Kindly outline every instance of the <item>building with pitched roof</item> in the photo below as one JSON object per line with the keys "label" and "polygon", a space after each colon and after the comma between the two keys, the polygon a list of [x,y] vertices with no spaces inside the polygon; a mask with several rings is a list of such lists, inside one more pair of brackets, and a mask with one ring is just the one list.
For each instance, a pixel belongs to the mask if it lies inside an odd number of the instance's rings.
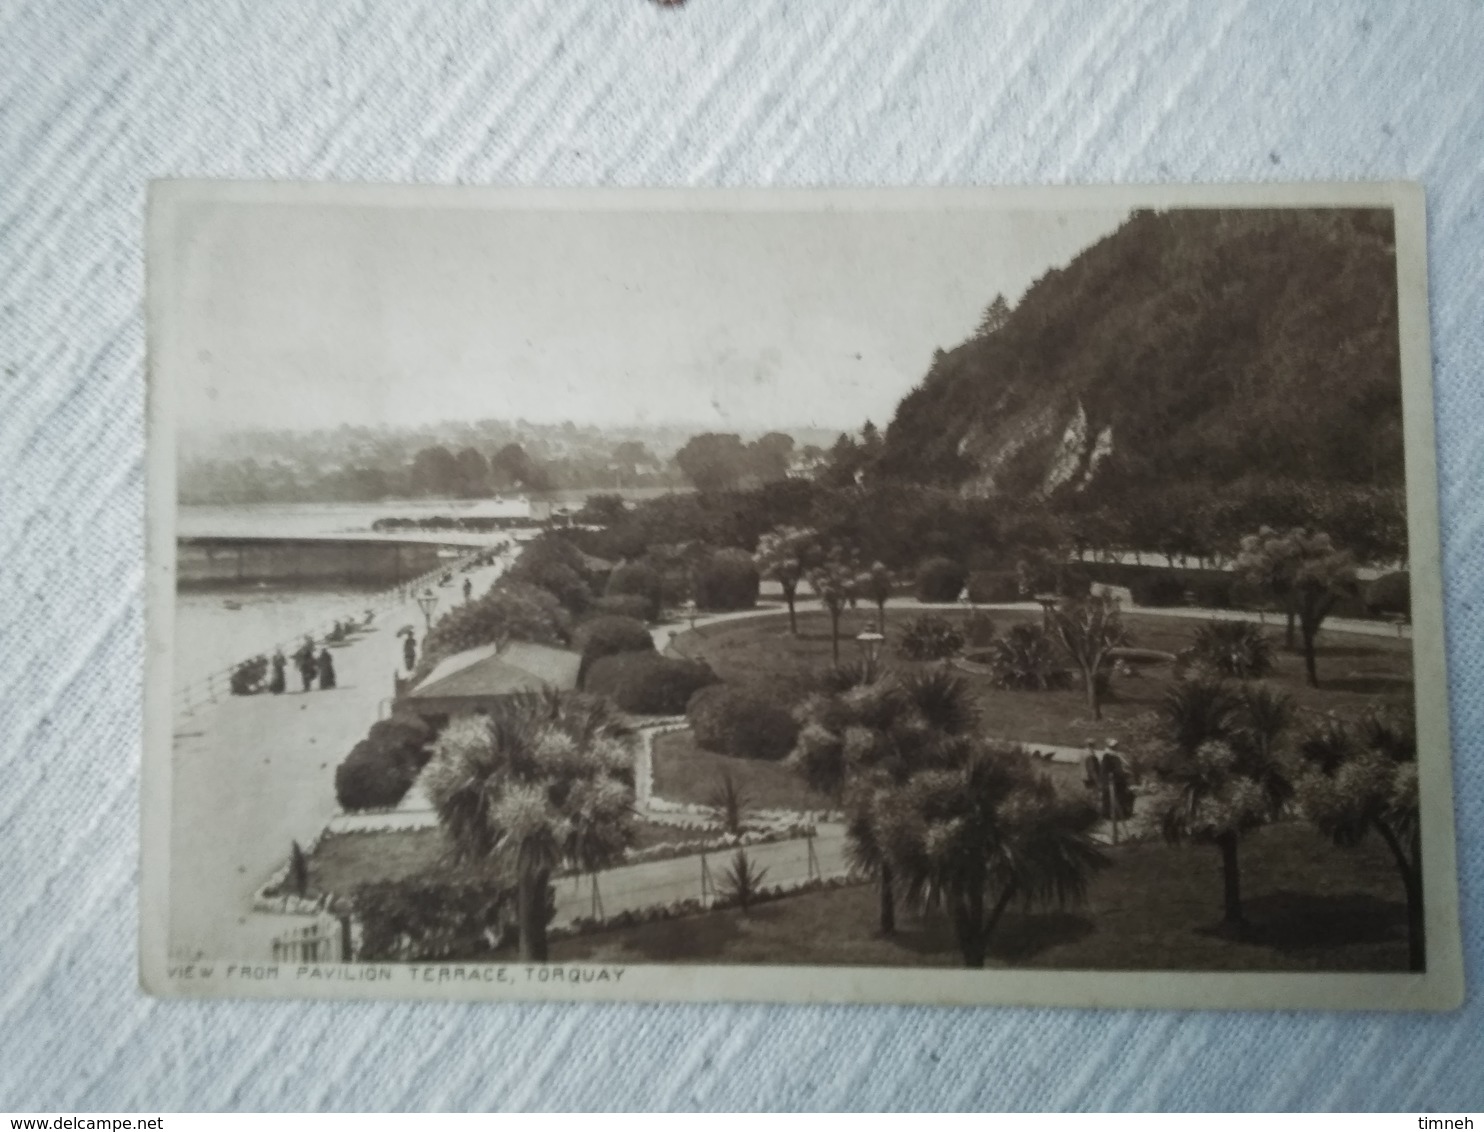
{"label": "building with pitched roof", "polygon": [[464,651],[444,659],[425,678],[399,696],[396,710],[416,714],[435,726],[439,726],[456,714],[489,711],[501,698],[522,692],[552,690],[575,691],[582,657],[566,649],[515,641],[502,644],[491,644]]}

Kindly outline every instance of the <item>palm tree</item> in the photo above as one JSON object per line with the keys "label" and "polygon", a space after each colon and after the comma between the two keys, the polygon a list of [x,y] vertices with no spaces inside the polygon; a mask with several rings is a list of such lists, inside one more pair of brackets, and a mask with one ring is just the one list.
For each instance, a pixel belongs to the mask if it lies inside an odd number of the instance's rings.
{"label": "palm tree", "polygon": [[1214,844],[1220,850],[1223,872],[1224,922],[1235,927],[1244,923],[1240,891],[1239,840],[1248,832],[1277,818],[1294,792],[1280,745],[1294,717],[1291,698],[1256,682],[1233,693],[1218,679],[1203,678],[1181,681],[1168,691],[1163,707],[1170,744],[1157,770],[1166,787],[1152,807],[1166,840]]}
{"label": "palm tree", "polygon": [[1049,779],[1034,771],[1020,747],[961,743],[962,762],[957,766],[918,772],[895,792],[878,794],[875,826],[880,852],[906,884],[908,898],[919,905],[945,905],[966,967],[983,968],[993,931],[1010,904],[1066,906],[1084,900],[1091,875],[1109,862],[1090,834],[1099,817],[1086,801],[1062,799]]}
{"label": "palm tree", "polygon": [[547,899],[552,871],[563,866],[594,872],[619,860],[630,841],[634,796],[633,763],[634,734],[606,700],[572,693],[530,692],[503,698],[488,715],[456,717],[437,740],[424,779],[425,787],[452,844],[457,860],[493,865],[514,882],[521,959],[532,961],[546,960]]}
{"label": "palm tree", "polygon": [[1333,719],[1325,723],[1300,745],[1307,772],[1299,779],[1298,798],[1305,815],[1335,844],[1346,847],[1355,845],[1374,829],[1392,852],[1405,891],[1408,916],[1409,967],[1415,971],[1425,970],[1426,960],[1415,721],[1405,709],[1399,713],[1371,715],[1358,730]]}
{"label": "palm tree", "polygon": [[835,669],[825,692],[808,697],[795,712],[801,727],[790,761],[813,789],[836,799],[846,813],[847,836],[853,866],[878,880],[880,888],[880,932],[894,933],[896,898],[892,865],[880,849],[875,824],[882,796],[894,793],[918,770],[953,765],[960,759],[955,746],[977,726],[977,712],[965,682],[946,669],[929,670],[901,678],[887,672],[872,680],[864,669]]}

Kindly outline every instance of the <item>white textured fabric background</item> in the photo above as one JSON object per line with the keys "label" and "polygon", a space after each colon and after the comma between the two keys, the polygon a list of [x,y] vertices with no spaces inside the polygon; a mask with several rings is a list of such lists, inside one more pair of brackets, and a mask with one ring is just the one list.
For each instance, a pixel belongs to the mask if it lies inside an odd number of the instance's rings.
{"label": "white textured fabric background", "polygon": [[1476,987],[1464,1012],[1435,1017],[832,1008],[155,1003],[135,990],[138,781],[142,642],[142,210],[147,177],[179,175],[566,185],[876,185],[1415,178],[1427,184],[1466,955],[1473,980],[1484,954],[1484,814],[1479,602],[1484,601],[1484,504],[1475,493],[1484,456],[1484,0],[983,2],[923,0],[696,0],[667,11],[642,0],[385,0],[0,0],[0,844],[0,1109],[623,1107],[929,1107],[1484,1108],[1484,1010]]}

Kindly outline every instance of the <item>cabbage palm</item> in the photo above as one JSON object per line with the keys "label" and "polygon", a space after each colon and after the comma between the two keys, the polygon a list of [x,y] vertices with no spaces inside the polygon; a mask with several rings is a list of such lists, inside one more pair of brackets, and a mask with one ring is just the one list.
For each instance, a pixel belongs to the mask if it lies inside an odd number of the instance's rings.
{"label": "cabbage palm", "polygon": [[808,697],[795,713],[802,726],[790,761],[813,789],[836,799],[846,814],[847,839],[855,868],[877,878],[880,886],[880,929],[883,934],[894,933],[896,900],[892,865],[880,850],[875,824],[881,797],[895,792],[914,773],[928,767],[952,765],[960,758],[956,744],[977,726],[977,711],[965,683],[943,668],[901,678],[889,673],[871,681],[864,669],[837,669],[828,691]]}
{"label": "cabbage palm", "polygon": [[1376,713],[1357,729],[1331,719],[1308,737],[1300,748],[1307,770],[1298,783],[1298,799],[1306,816],[1338,846],[1353,846],[1374,829],[1392,853],[1405,891],[1408,915],[1409,968],[1424,971],[1426,961],[1415,723],[1409,712],[1394,714]]}
{"label": "cabbage palm", "polygon": [[425,788],[451,841],[455,857],[461,861],[492,864],[514,882],[522,960],[546,960],[547,901],[551,875],[559,866],[594,871],[619,861],[630,841],[634,798],[633,761],[634,734],[605,700],[576,694],[532,692],[506,697],[489,714],[456,717],[439,737],[424,777]]}
{"label": "cabbage palm", "polygon": [[1062,799],[1049,779],[1035,771],[1021,748],[963,742],[960,765],[917,772],[896,791],[877,794],[874,826],[879,852],[906,884],[908,898],[918,904],[940,904],[947,908],[965,967],[983,968],[990,940],[1004,912],[1015,901],[1026,907],[1049,904],[1064,906],[1084,900],[1091,876],[1109,862],[1090,834],[1099,819],[1096,810],[1082,799]]}
{"label": "cabbage palm", "polygon": [[1190,841],[1215,845],[1220,850],[1223,872],[1224,921],[1233,927],[1244,923],[1240,889],[1239,840],[1248,832],[1277,818],[1294,792],[1281,745],[1294,717],[1291,699],[1260,684],[1250,684],[1233,694],[1218,680],[1204,678],[1181,681],[1168,692],[1163,707],[1170,744],[1157,770],[1165,786],[1152,807],[1165,838],[1173,842]]}

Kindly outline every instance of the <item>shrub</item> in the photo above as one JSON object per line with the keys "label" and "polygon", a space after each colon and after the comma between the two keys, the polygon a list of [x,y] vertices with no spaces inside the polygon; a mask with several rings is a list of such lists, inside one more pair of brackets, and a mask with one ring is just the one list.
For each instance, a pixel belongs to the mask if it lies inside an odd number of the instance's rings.
{"label": "shrub", "polygon": [[1246,621],[1213,621],[1202,625],[1196,631],[1190,651],[1190,659],[1222,675],[1245,679],[1262,677],[1271,672],[1273,665],[1272,644],[1261,626]]}
{"label": "shrub", "polygon": [[638,596],[646,602],[646,613],[643,620],[653,621],[658,618],[663,598],[663,580],[659,572],[645,562],[628,562],[620,565],[612,570],[607,583],[606,596]]}
{"label": "shrub", "polygon": [[372,723],[366,739],[389,758],[397,759],[420,771],[432,757],[430,744],[434,737],[432,729],[418,717],[407,715],[394,715],[389,718]]}
{"label": "shrub", "polygon": [[953,560],[943,557],[936,557],[925,560],[919,568],[916,583],[916,593],[919,601],[940,603],[956,601],[964,586],[966,579],[966,572],[963,567]]}
{"label": "shrub", "polygon": [[759,574],[750,554],[736,548],[726,548],[713,553],[696,574],[695,598],[699,607],[710,610],[734,610],[752,608],[756,603],[759,590]]}
{"label": "shrub", "polygon": [[[421,875],[400,880],[362,885],[352,894],[352,906],[362,928],[361,945],[356,958],[367,962],[388,961],[417,962],[476,960],[488,958],[498,947],[514,943],[517,933],[514,888],[505,881],[490,878],[454,879]],[[548,923],[555,915],[554,888],[548,887],[547,899]]]}
{"label": "shrub", "polygon": [[528,564],[524,559],[518,561],[508,574],[512,581],[522,581],[541,588],[552,594],[572,615],[581,615],[593,601],[592,592],[581,574],[574,568],[553,558],[535,559]]}
{"label": "shrub", "polygon": [[432,736],[430,729],[417,718],[395,716],[373,724],[366,738],[357,744],[336,770],[335,781],[337,799],[343,809],[352,810],[392,807],[400,803],[429,757],[428,744]]}
{"label": "shrub", "polygon": [[618,708],[629,713],[651,715],[678,715],[684,713],[691,698],[700,689],[716,683],[717,678],[708,665],[698,662],[668,658],[653,653],[630,652],[604,657],[593,662],[585,675],[583,690],[610,697]]}
{"label": "shrub", "polygon": [[963,633],[967,644],[971,647],[981,648],[988,645],[996,636],[996,627],[991,617],[985,612],[978,610],[972,610],[965,619],[963,625]]}
{"label": "shrub", "polygon": [[897,651],[904,657],[915,660],[934,660],[947,658],[961,652],[965,642],[962,634],[947,619],[929,615],[917,617],[906,626],[897,645]]}
{"label": "shrub", "polygon": [[1404,570],[1381,575],[1364,587],[1363,598],[1367,612],[1372,616],[1387,613],[1400,614],[1410,617],[1410,574]]}
{"label": "shrub", "polygon": [[643,622],[649,619],[651,604],[647,598],[633,594],[596,597],[588,611],[594,616],[611,615],[629,618]]}
{"label": "shrub", "polygon": [[968,596],[972,602],[984,604],[1018,602],[1028,596],[1021,593],[1017,576],[1013,573],[1000,571],[977,571],[969,576],[967,587]]}
{"label": "shrub", "polygon": [[776,700],[720,684],[700,689],[691,699],[686,713],[698,746],[715,752],[750,759],[777,760],[784,758],[793,747],[798,728],[792,717]]}
{"label": "shrub", "polygon": [[601,658],[623,653],[652,652],[654,648],[653,638],[643,623],[636,619],[617,616],[602,616],[583,623],[577,630],[576,641],[582,655],[579,683],[584,685],[588,667]]}
{"label": "shrub", "polygon": [[416,778],[416,771],[405,763],[384,757],[368,740],[361,740],[336,769],[335,784],[337,800],[345,810],[388,808],[398,805]]}
{"label": "shrub", "polygon": [[1129,587],[1130,593],[1136,605],[1148,607],[1168,607],[1183,604],[1185,596],[1185,584],[1177,577],[1167,573],[1153,573],[1130,578]]}
{"label": "shrub", "polygon": [[1006,634],[992,642],[986,652],[986,660],[992,670],[991,680],[1000,688],[1022,690],[1047,690],[1069,687],[1072,674],[1063,666],[1060,654],[1051,637],[1042,626],[1031,623],[1019,623],[1010,627]]}

